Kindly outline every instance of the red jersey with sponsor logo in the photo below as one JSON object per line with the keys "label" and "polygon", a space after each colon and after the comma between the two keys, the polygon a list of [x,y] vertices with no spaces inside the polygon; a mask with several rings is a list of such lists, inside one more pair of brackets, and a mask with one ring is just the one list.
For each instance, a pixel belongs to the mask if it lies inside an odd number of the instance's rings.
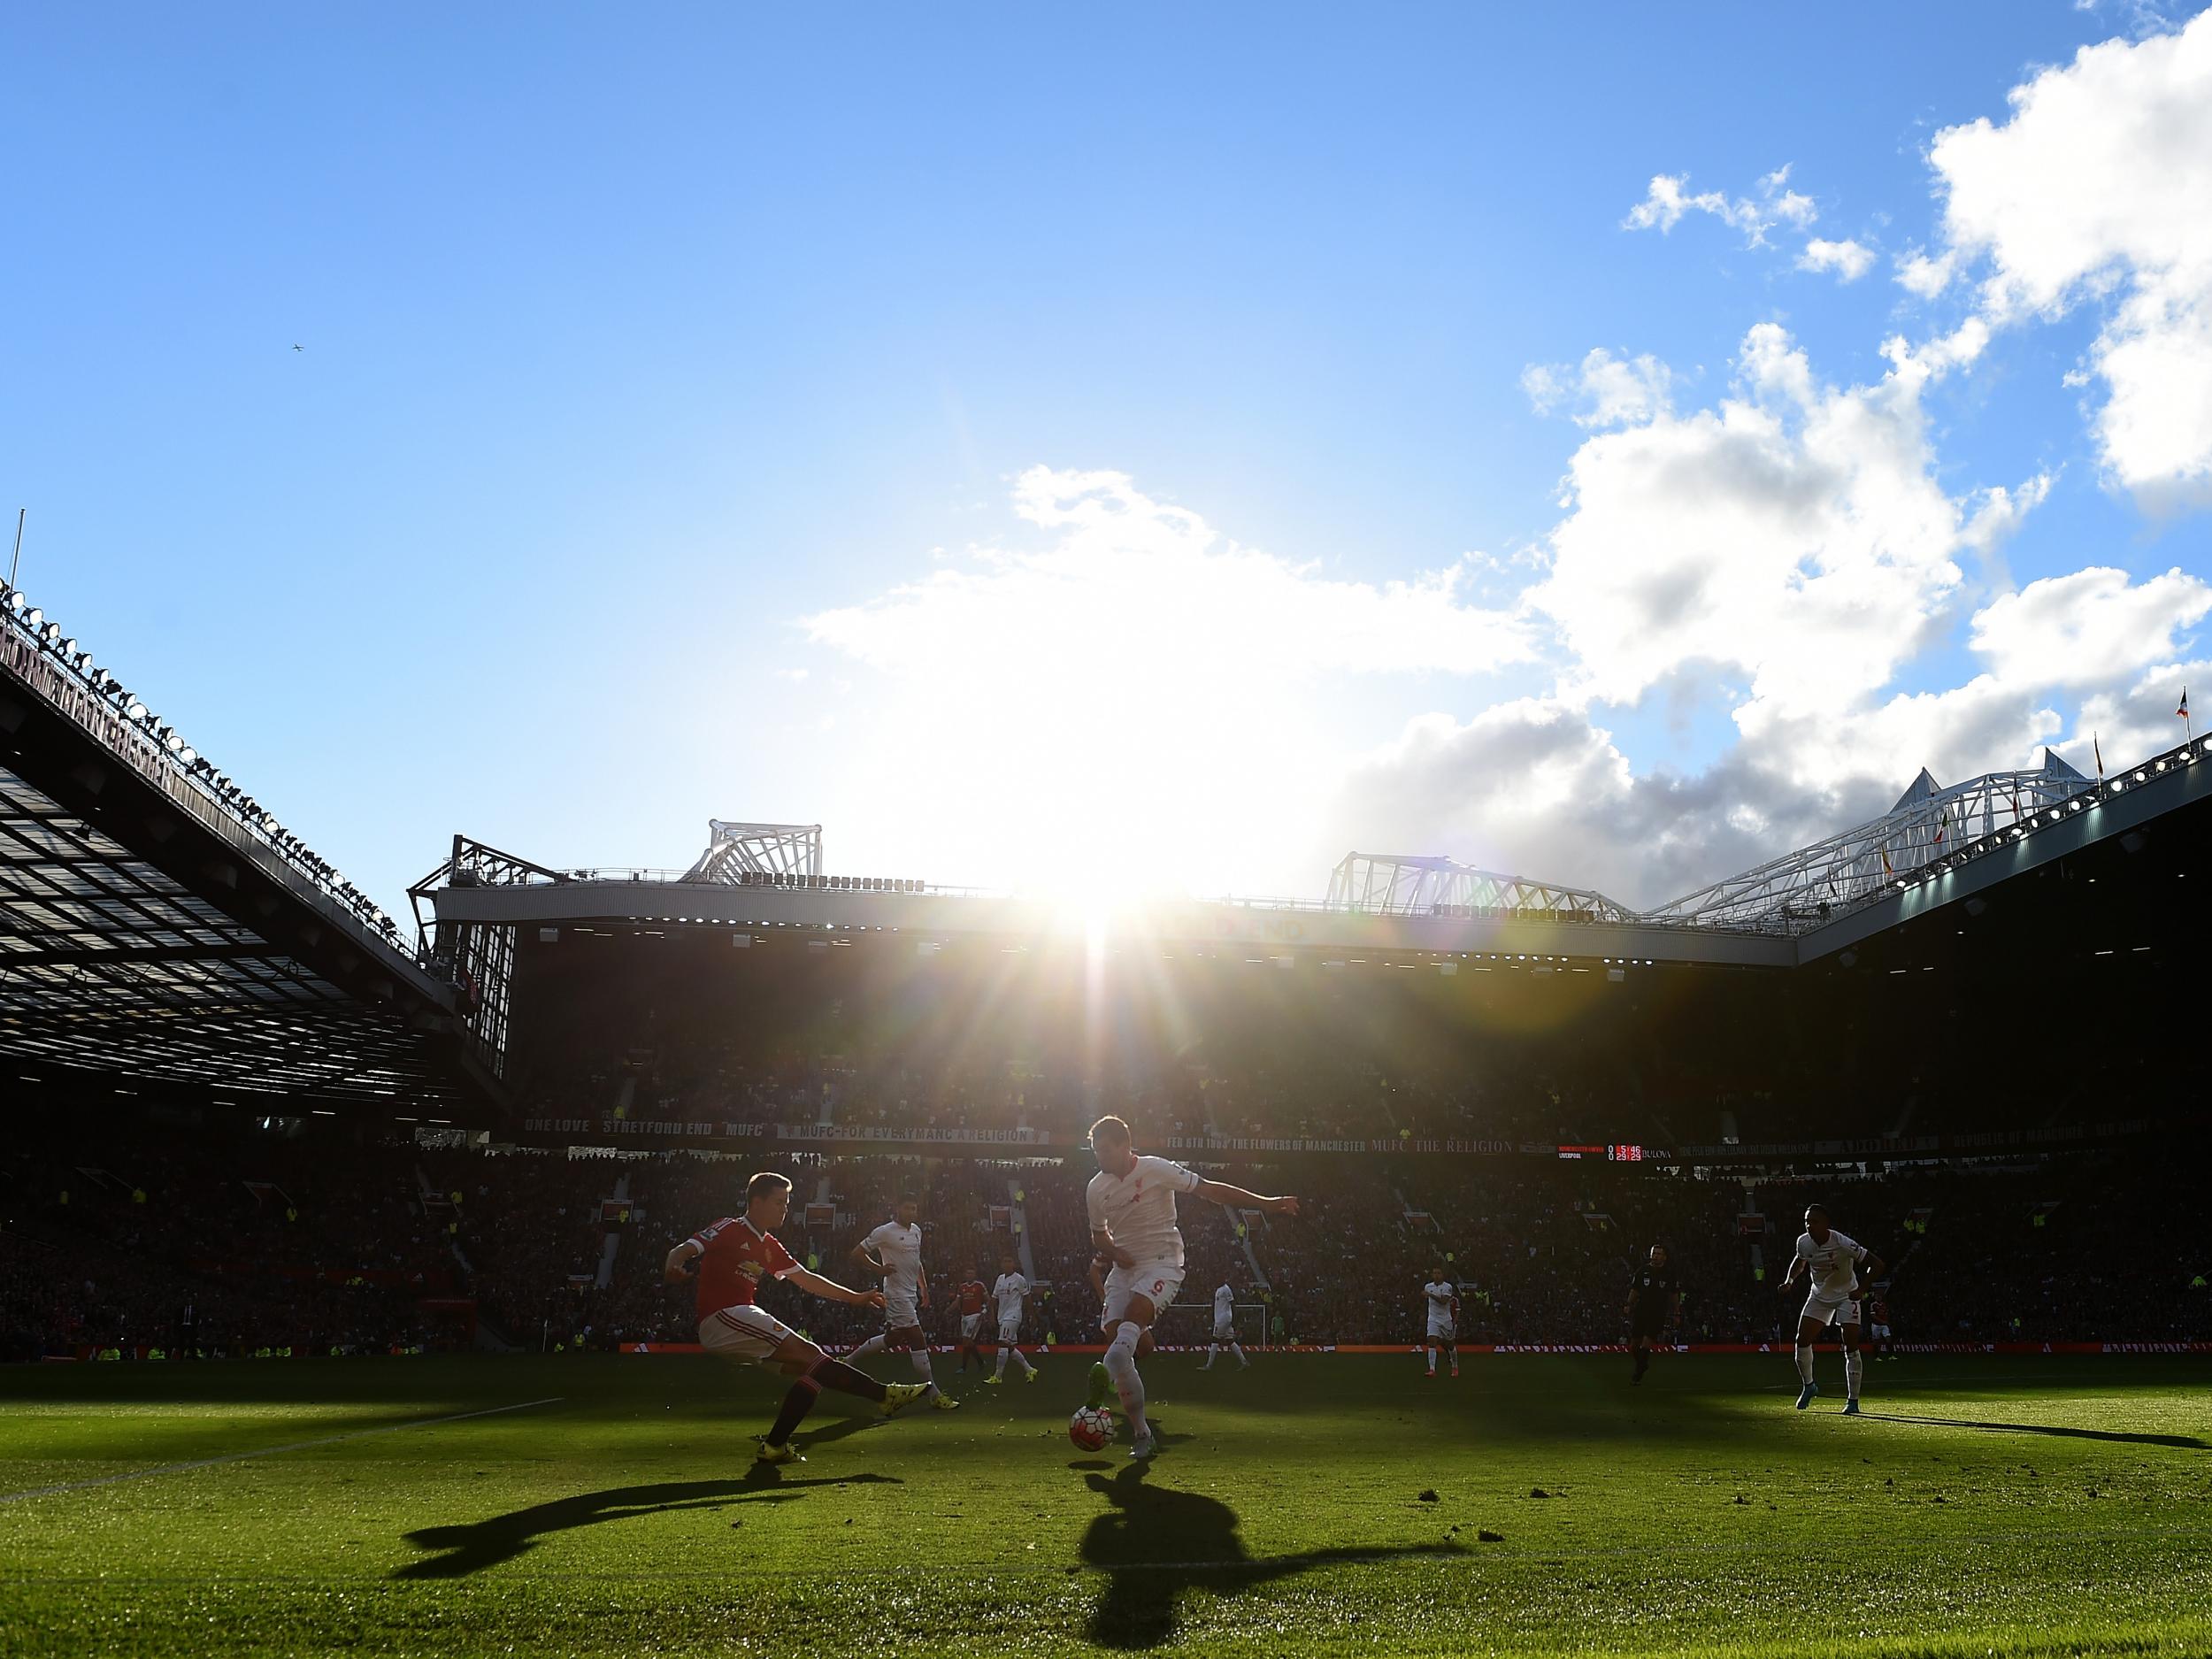
{"label": "red jersey with sponsor logo", "polygon": [[703,1320],[724,1308],[757,1302],[758,1281],[764,1278],[782,1278],[799,1265],[775,1235],[759,1231],[748,1219],[724,1217],[700,1230],[690,1238],[703,1251],[696,1271],[696,1311]]}
{"label": "red jersey with sponsor logo", "polygon": [[964,1315],[979,1314],[984,1310],[988,1292],[985,1284],[977,1279],[962,1282],[958,1290],[958,1311]]}

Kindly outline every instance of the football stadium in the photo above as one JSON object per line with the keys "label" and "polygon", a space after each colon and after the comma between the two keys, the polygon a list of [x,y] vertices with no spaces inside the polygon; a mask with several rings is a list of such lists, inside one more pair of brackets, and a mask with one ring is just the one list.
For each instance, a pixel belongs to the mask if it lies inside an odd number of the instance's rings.
{"label": "football stadium", "polygon": [[[1944,785],[1923,773],[1886,816],[1654,910],[1429,856],[1349,854],[1316,900],[1082,910],[835,869],[822,826],[717,822],[688,869],[563,869],[456,836],[399,919],[385,914],[13,591],[0,640],[10,1128],[4,1317],[6,1624],[39,1652],[626,1650],[988,1647],[1010,1617],[1029,1650],[1809,1652],[1860,1632],[1894,1652],[2192,1651],[2212,1640],[2199,1507],[2212,1490],[2212,1298],[2196,1201],[2198,989],[2212,738],[2092,779],[2061,762]],[[772,1368],[726,1366],[693,1252],[743,1219],[763,1175],[788,1199],[780,1257],[836,1285],[872,1270],[904,1310],[804,1296],[751,1263],[767,1324],[919,1399],[803,1378],[800,1420]],[[1112,1117],[1183,1188],[1180,1276],[1126,1357],[1103,1328],[1094,1123]],[[1795,1270],[1817,1203],[1870,1276],[1835,1325],[1800,1331]],[[1850,1563],[1852,1597],[1786,1563],[1802,1555]]]}
{"label": "football stadium", "polygon": [[736,1655],[1627,1655],[1633,1659],[2201,1659],[2212,1646],[2212,1240],[2205,1218],[2212,687],[2212,0],[1968,0],[1924,7],[1326,6],[177,8],[127,1],[0,16],[7,253],[0,261],[0,1659]]}

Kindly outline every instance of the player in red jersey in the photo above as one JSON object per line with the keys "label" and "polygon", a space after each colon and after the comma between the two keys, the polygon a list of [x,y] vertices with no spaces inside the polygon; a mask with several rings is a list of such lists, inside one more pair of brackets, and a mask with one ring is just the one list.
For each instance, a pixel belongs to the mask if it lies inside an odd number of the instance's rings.
{"label": "player in red jersey", "polygon": [[978,1340],[989,1290],[979,1267],[974,1276],[959,1286],[956,1293],[958,1324],[957,1348],[960,1371],[964,1373],[972,1355],[978,1368],[988,1369]]}
{"label": "player in red jersey", "polygon": [[796,1379],[757,1453],[757,1462],[771,1465],[803,1460],[790,1444],[790,1436],[812,1407],[821,1389],[827,1386],[873,1402],[888,1416],[927,1392],[923,1384],[886,1385],[826,1355],[757,1304],[757,1283],[765,1277],[784,1279],[824,1300],[881,1309],[883,1293],[855,1291],[800,1266],[772,1232],[787,1216],[793,1184],[781,1174],[761,1172],[748,1182],[746,1215],[717,1220],[672,1248],[664,1261],[664,1280],[680,1284],[696,1262],[696,1305],[702,1347],[732,1361],[767,1365]]}

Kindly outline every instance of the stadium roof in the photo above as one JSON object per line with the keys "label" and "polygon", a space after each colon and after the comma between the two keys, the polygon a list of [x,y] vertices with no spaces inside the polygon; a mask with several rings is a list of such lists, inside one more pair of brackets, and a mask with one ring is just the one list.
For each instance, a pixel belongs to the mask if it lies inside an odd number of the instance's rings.
{"label": "stadium roof", "polygon": [[[2087,780],[2050,752],[2037,770],[1987,774],[1946,788],[1923,772],[1888,814],[1652,910],[1638,912],[1594,892],[1472,869],[1443,858],[1352,854],[1338,867],[1325,901],[1168,901],[1123,908],[1104,923],[1116,934],[1256,949],[1331,949],[1477,953],[1595,964],[1678,963],[1782,968],[1816,960],[1885,927],[2149,822],[2212,791],[2212,739],[2197,739],[2108,779]],[[717,824],[709,850],[687,871],[550,869],[457,836],[449,860],[413,889],[419,912],[434,910],[442,949],[466,951],[472,938],[519,926],[611,922],[1034,936],[1081,932],[1101,923],[1062,904],[904,879],[820,874],[819,826]]]}
{"label": "stadium roof", "polygon": [[21,1083],[104,1077],[119,1092],[262,1104],[273,1113],[347,1105],[421,1109],[424,1116],[484,1098],[486,1081],[471,1069],[454,1017],[456,990],[419,967],[386,917],[15,592],[0,588],[0,1064],[11,1071],[10,1097],[29,1099]]}

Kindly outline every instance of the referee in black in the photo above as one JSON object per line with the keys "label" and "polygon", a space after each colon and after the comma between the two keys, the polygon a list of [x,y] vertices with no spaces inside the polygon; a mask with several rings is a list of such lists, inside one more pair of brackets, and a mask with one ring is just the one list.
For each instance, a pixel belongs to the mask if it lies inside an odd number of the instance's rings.
{"label": "referee in black", "polygon": [[1668,1252],[1663,1243],[1651,1245],[1647,1261],[1632,1271],[1625,1311],[1630,1322],[1633,1364],[1632,1381],[1640,1385],[1648,1367],[1650,1345],[1663,1336],[1671,1337],[1679,1320],[1682,1293],[1678,1278],[1668,1265]]}

